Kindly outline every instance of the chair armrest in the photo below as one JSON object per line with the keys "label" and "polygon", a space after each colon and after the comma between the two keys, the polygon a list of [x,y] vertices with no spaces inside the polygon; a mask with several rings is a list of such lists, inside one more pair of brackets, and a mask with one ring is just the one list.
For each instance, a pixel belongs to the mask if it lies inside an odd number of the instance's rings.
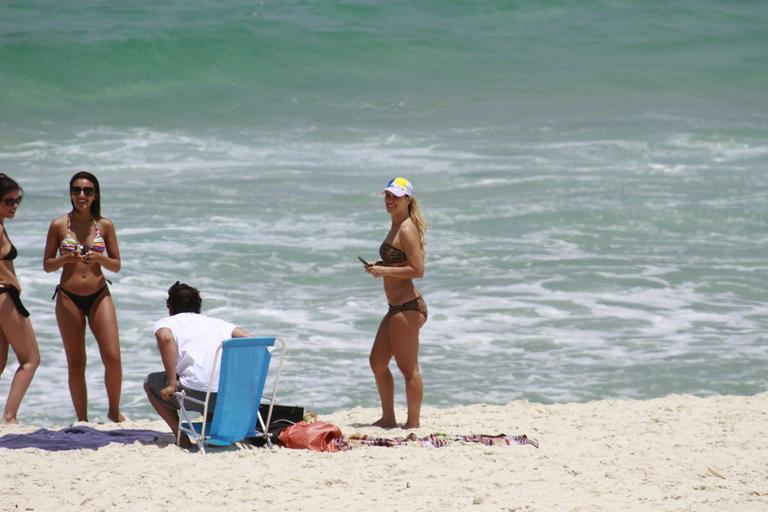
{"label": "chair armrest", "polygon": [[174,395],[177,399],[179,399],[183,401],[187,401],[195,403],[202,405],[205,405],[206,402],[186,395],[187,394],[183,391],[181,392],[175,392]]}

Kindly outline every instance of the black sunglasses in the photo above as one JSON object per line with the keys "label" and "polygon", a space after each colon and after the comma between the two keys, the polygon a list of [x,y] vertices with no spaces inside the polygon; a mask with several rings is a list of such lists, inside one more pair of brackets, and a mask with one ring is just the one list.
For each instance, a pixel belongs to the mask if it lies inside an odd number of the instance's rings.
{"label": "black sunglasses", "polygon": [[83,192],[85,196],[90,197],[95,194],[95,187],[81,187],[72,186],[70,189],[70,194],[78,196]]}
{"label": "black sunglasses", "polygon": [[14,206],[15,205],[20,205],[23,199],[23,196],[19,196],[18,198],[14,198],[10,197],[3,199],[3,205],[9,208]]}

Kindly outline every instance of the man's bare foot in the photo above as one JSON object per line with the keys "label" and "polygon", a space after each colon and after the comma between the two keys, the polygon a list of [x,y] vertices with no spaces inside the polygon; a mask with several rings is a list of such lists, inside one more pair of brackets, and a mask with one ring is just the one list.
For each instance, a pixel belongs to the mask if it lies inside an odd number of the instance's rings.
{"label": "man's bare foot", "polygon": [[191,450],[196,445],[192,443],[188,436],[184,433],[182,433],[179,439],[179,441],[178,446],[183,449],[187,450]]}
{"label": "man's bare foot", "polygon": [[126,421],[125,417],[122,413],[118,413],[117,416],[111,415],[113,414],[108,414],[107,416],[109,420],[116,423],[120,423]]}
{"label": "man's bare foot", "polygon": [[15,417],[11,418],[7,418],[3,417],[2,422],[2,424],[6,424],[9,425],[14,424],[18,424],[18,420]]}
{"label": "man's bare foot", "polygon": [[372,423],[371,426],[389,429],[397,427],[396,419],[392,418],[385,418],[383,417],[378,420]]}
{"label": "man's bare foot", "polygon": [[418,423],[410,424],[412,423],[407,423],[402,426],[402,429],[413,429],[420,428],[420,424],[417,422]]}

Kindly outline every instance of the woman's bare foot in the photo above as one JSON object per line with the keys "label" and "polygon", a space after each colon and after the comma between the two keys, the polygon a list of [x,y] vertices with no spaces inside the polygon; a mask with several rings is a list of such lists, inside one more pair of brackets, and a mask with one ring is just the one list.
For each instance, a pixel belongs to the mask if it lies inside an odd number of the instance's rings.
{"label": "woman's bare foot", "polygon": [[371,426],[389,429],[397,427],[397,424],[395,418],[387,418],[383,417],[378,420],[372,423]]}
{"label": "woman's bare foot", "polygon": [[407,423],[402,426],[402,429],[413,429],[420,428],[420,424],[417,422],[418,423],[410,424],[412,423]]}
{"label": "woman's bare foot", "polygon": [[18,420],[14,417],[15,418],[7,418],[3,417],[2,422],[2,424],[7,424],[9,425],[14,424],[18,424]]}
{"label": "woman's bare foot", "polygon": [[118,413],[116,416],[108,413],[108,416],[107,416],[109,420],[116,423],[120,423],[126,421],[125,417],[122,413]]}

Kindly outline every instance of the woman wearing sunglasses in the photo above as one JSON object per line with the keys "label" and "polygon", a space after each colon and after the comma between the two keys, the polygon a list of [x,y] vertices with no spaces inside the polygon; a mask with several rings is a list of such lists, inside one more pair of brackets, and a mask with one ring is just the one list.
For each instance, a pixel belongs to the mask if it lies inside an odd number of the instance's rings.
{"label": "woman wearing sunglasses", "polygon": [[44,256],[44,271],[51,272],[63,268],[60,283],[56,289],[56,316],[67,359],[69,389],[78,421],[88,421],[87,406],[85,328],[87,322],[96,340],[105,370],[105,382],[109,406],[107,416],[111,421],[120,422],[125,419],[120,410],[122,375],[121,359],[116,311],[101,268],[119,273],[121,263],[115,228],[112,222],[100,214],[100,190],[98,181],[92,173],[78,172],[70,179],[70,195],[72,211],[53,220],[49,229]]}
{"label": "woman wearing sunglasses", "polygon": [[11,178],[0,172],[0,375],[4,371],[7,361],[9,344],[17,356],[19,366],[13,377],[1,422],[8,423],[17,423],[16,417],[21,402],[31,382],[40,361],[40,356],[35,334],[27,311],[20,299],[21,287],[16,276],[13,261],[17,256],[17,250],[11,241],[5,227],[5,220],[14,218],[23,198],[21,187]]}
{"label": "woman wearing sunglasses", "polygon": [[364,270],[374,277],[382,277],[384,290],[390,308],[381,321],[370,353],[369,360],[375,379],[382,406],[382,417],[372,425],[391,429],[397,426],[394,407],[394,380],[388,366],[393,356],[404,378],[407,404],[407,419],[403,429],[418,428],[420,424],[420,412],[423,396],[423,383],[418,363],[419,341],[419,331],[426,321],[428,313],[426,304],[413,283],[413,279],[422,278],[424,271],[424,234],[427,227],[416,199],[412,184],[402,176],[391,180],[383,191],[385,207],[391,218],[391,227],[379,249],[381,261],[374,263],[364,263]]}

